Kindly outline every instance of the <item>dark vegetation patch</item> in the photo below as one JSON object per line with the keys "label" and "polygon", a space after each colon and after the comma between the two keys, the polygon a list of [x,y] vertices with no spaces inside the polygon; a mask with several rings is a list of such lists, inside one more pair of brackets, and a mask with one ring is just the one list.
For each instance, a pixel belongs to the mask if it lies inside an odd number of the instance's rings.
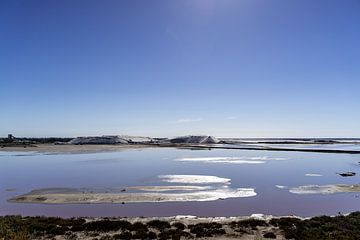
{"label": "dark vegetation patch", "polygon": [[93,231],[106,232],[113,231],[124,230],[132,228],[132,224],[130,222],[122,220],[116,221],[118,220],[110,220],[106,219],[106,220],[93,221],[86,223],[81,226],[78,226],[79,229],[83,228],[81,229],[88,231]]}
{"label": "dark vegetation patch", "polygon": [[99,240],[113,240],[113,237],[109,235],[104,235],[100,237]]}
{"label": "dark vegetation patch", "polygon": [[146,228],[146,230],[144,229],[140,229],[136,231],[133,235],[133,239],[148,239],[148,232]]}
{"label": "dark vegetation patch", "polygon": [[147,232],[148,230],[148,228],[144,223],[140,222],[136,222],[132,224],[128,229],[132,231],[143,231]]}
{"label": "dark vegetation patch", "polygon": [[272,239],[276,239],[276,235],[272,232],[268,232],[264,234],[263,237],[266,238]]}
{"label": "dark vegetation patch", "polygon": [[166,229],[171,227],[169,222],[167,221],[156,220],[152,220],[147,223],[148,228],[149,227],[154,228],[158,230],[161,230]]}
{"label": "dark vegetation patch", "polygon": [[22,218],[21,216],[7,216],[3,217],[0,217],[0,235],[5,239],[17,239],[21,240],[24,239],[28,239],[32,236],[54,235],[64,235],[66,232],[71,230],[72,226],[81,225],[85,223],[85,219],[66,219],[50,217],[26,217]]}
{"label": "dark vegetation patch", "polygon": [[222,235],[226,234],[225,230],[222,228],[222,224],[213,222],[215,223],[200,223],[188,226],[189,228],[191,233],[195,234],[196,237],[210,237]]}
{"label": "dark vegetation patch", "polygon": [[154,232],[150,231],[148,234],[148,238],[151,239],[157,239],[157,234]]}
{"label": "dark vegetation patch", "polygon": [[179,230],[184,230],[186,227],[186,225],[180,222],[176,222],[172,224],[172,226]]}
{"label": "dark vegetation patch", "polygon": [[128,240],[132,239],[132,233],[128,231],[124,231],[126,232],[122,232],[121,234],[115,234],[113,237],[113,239],[121,239]]}
{"label": "dark vegetation patch", "polygon": [[345,216],[340,216],[332,217],[324,216],[316,217],[302,221],[298,219],[294,218],[287,218],[273,219],[269,222],[272,224],[279,227],[284,233],[284,234],[287,239],[304,240],[315,240],[319,239],[326,240],[355,240],[360,239],[360,212],[355,212]]}
{"label": "dark vegetation patch", "polygon": [[185,238],[193,238],[193,236],[188,232],[180,230],[172,229],[168,229],[162,232],[158,235],[158,239],[163,240],[170,239],[175,240],[179,240]]}
{"label": "dark vegetation patch", "polygon": [[295,237],[294,233],[297,227],[297,226],[301,225],[302,220],[301,220],[297,218],[286,217],[282,218],[276,219],[271,219],[269,223],[274,226],[279,227],[283,232],[286,238],[291,239],[295,238]]}
{"label": "dark vegetation patch", "polygon": [[250,228],[256,230],[258,226],[259,227],[265,227],[269,225],[266,221],[257,219],[248,219],[244,220],[236,221],[231,222],[231,226],[234,228],[240,228],[238,227],[245,228]]}
{"label": "dark vegetation patch", "polygon": [[[57,235],[62,235],[67,239],[76,239],[77,232],[84,231],[88,237],[106,240],[107,239],[180,239],[215,237],[221,236],[227,234],[223,225],[227,225],[235,231],[237,236],[242,233],[252,233],[260,227],[269,227],[279,229],[286,239],[305,240],[351,240],[360,239],[360,212],[355,212],[345,216],[340,216],[332,217],[322,216],[304,220],[289,217],[273,219],[268,222],[267,221],[251,219],[232,222],[228,224],[223,224],[215,222],[194,224],[187,226],[180,222],[176,222],[170,225],[167,221],[153,220],[146,223],[140,222],[131,223],[125,220],[101,219],[87,222],[81,218],[66,219],[50,217],[32,217],[10,216],[0,217],[0,239],[13,239],[17,240],[38,239],[44,238],[51,239]],[[269,229],[269,232],[264,232],[263,237],[268,239],[272,239],[276,238],[275,232]]]}

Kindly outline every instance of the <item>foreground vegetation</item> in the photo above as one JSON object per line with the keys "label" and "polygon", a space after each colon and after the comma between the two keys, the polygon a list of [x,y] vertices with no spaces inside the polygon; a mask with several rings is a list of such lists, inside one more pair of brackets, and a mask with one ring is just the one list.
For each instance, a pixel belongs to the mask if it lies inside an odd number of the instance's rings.
{"label": "foreground vegetation", "polygon": [[8,240],[9,239],[19,240],[32,239],[91,239],[95,240],[128,239],[183,239],[206,238],[219,238],[223,237],[230,238],[239,238],[246,235],[256,235],[261,237],[256,239],[277,239],[316,240],[322,239],[327,240],[343,240],[360,239],[360,212],[354,212],[349,215],[332,217],[324,216],[303,220],[296,218],[285,217],[283,218],[274,218],[269,221],[254,219],[241,220],[237,221],[210,222],[200,222],[192,224],[178,221],[171,221],[155,220],[140,222],[132,222],[125,220],[103,218],[99,220],[78,218],[68,219],[49,217],[32,217],[10,216],[0,217],[0,239]]}

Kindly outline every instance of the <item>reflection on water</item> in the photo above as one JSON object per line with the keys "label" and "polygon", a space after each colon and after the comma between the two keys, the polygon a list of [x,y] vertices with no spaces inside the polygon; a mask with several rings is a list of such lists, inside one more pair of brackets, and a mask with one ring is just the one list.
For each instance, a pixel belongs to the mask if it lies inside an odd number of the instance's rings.
{"label": "reflection on water", "polygon": [[197,175],[160,175],[159,177],[162,181],[172,183],[177,183],[204,184],[214,184],[218,183],[223,184],[230,184],[231,179],[227,178],[223,178],[215,176]]}
{"label": "reflection on water", "polygon": [[187,157],[183,158],[175,159],[176,161],[187,162],[194,162],[215,163],[219,163],[238,164],[261,164],[266,162],[267,161],[282,160],[286,160],[286,158],[277,158],[271,157],[264,156],[260,157]]}
{"label": "reflection on water", "polygon": [[322,174],[314,173],[306,173],[305,176],[312,177],[322,177],[323,175]]}
{"label": "reflection on water", "polygon": [[[348,185],[359,183],[359,174],[353,177],[346,178],[336,175],[336,172],[360,172],[360,167],[358,163],[360,155],[317,153],[251,151],[239,150],[207,150],[195,151],[183,149],[155,149],[132,150],[108,153],[74,154],[60,154],[54,155],[0,152],[0,214],[79,216],[160,216],[183,215],[220,216],[249,215],[253,213],[260,213],[278,215],[287,215],[292,214],[305,216],[342,213],[358,210],[360,203],[357,192],[349,191],[338,191],[334,194],[296,194],[289,191],[304,186],[325,186],[343,184]],[[129,187],[141,187],[148,190],[155,186],[169,190],[173,186],[209,186],[209,181],[213,184],[227,185],[229,189],[254,189],[257,195],[249,198],[234,198],[222,199],[222,192],[211,201],[203,202],[194,201],[180,202],[165,202],[114,204],[109,203],[99,204],[58,204],[54,205],[19,203],[6,202],[9,199],[27,193],[34,189],[52,188],[119,189]],[[267,164],[224,164],[224,161],[261,161]]]}

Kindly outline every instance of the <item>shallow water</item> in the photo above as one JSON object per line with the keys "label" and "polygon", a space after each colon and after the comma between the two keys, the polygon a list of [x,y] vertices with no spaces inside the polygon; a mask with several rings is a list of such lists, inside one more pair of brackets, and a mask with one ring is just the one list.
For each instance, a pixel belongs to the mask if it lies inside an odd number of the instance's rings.
{"label": "shallow water", "polygon": [[[20,153],[0,152],[0,215],[12,214],[60,216],[66,217],[75,216],[166,216],[179,215],[224,216],[249,215],[255,213],[260,213],[278,215],[291,215],[310,216],[322,214],[336,214],[340,212],[344,213],[360,209],[360,193],[310,194],[296,194],[289,192],[291,188],[307,185],[352,184],[360,183],[360,167],[358,163],[360,155],[317,153],[291,152],[248,151],[242,150],[195,150],[161,148],[130,150],[120,152],[81,154],[56,154]],[[168,181],[162,181],[160,176],[165,176],[169,179],[181,179],[180,185],[194,185],[193,178],[185,178],[177,175],[205,175],[211,178],[197,178],[196,184],[203,186],[207,184],[206,179],[214,180],[224,179],[228,187],[232,189],[243,188],[254,188],[257,196],[228,198],[222,200],[178,202],[109,204],[38,204],[10,203],[6,201],[10,198],[27,193],[34,189],[47,188],[84,188],[95,189],[118,188],[133,186],[156,186],[163,185],[170,186],[174,185],[174,180]],[[336,175],[336,172],[345,172],[348,171],[358,172],[356,176],[346,178]]]}
{"label": "shallow water", "polygon": [[352,151],[352,150],[356,151],[360,151],[360,143],[356,143],[358,144],[265,144],[261,146],[265,146],[277,148],[285,148],[304,149],[312,149],[316,150],[320,149],[333,150],[339,150]]}

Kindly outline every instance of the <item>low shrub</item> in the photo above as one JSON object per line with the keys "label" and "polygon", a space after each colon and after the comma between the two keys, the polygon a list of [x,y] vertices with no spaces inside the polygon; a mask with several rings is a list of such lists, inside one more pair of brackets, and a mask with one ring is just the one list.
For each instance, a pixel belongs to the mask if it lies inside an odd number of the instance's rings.
{"label": "low shrub", "polygon": [[272,239],[276,239],[276,235],[272,232],[268,232],[264,234],[263,237],[266,238]]}
{"label": "low shrub", "polygon": [[266,221],[258,219],[245,219],[247,220],[243,220],[235,222],[234,222],[237,227],[242,227],[255,229],[260,226],[268,226],[268,223]]}
{"label": "low shrub", "polygon": [[330,240],[354,240],[359,239],[360,233],[360,214],[358,211],[347,216],[341,216],[331,217],[325,216],[315,217],[310,219],[302,220],[294,218],[287,218],[273,219],[270,223],[278,227],[283,231],[285,238],[289,239],[291,238],[297,240],[313,240],[317,239]]}
{"label": "low shrub", "polygon": [[190,238],[193,236],[189,233],[184,231],[172,229],[168,229],[162,232],[158,235],[158,239],[163,240],[170,239],[174,240],[178,240],[182,238],[180,237]]}
{"label": "low shrub", "polygon": [[148,234],[148,238],[151,239],[157,239],[157,234],[154,232],[150,231]]}
{"label": "low shrub", "polygon": [[133,237],[131,238],[136,239],[148,239],[148,231],[147,231],[143,229],[139,229],[139,230],[134,233],[133,232]]}
{"label": "low shrub", "polygon": [[180,222],[176,222],[172,224],[172,226],[179,230],[184,230],[186,227],[186,225]]}
{"label": "low shrub", "polygon": [[189,225],[190,232],[196,235],[196,237],[211,237],[213,236],[226,234],[226,232],[223,228],[222,230],[222,225],[219,223],[200,223],[193,225]]}
{"label": "low shrub", "polygon": [[169,223],[166,221],[156,220],[152,220],[147,223],[147,226],[153,228],[160,230],[167,229],[165,228],[169,228],[171,227]]}
{"label": "low shrub", "polygon": [[113,240],[114,239],[118,240],[116,239],[127,240],[131,240],[132,238],[132,233],[128,231],[124,231],[126,232],[122,232],[121,234],[116,234],[113,236]]}
{"label": "low shrub", "polygon": [[107,220],[93,221],[89,222],[84,224],[84,229],[88,231],[98,231],[102,232],[117,231],[121,229],[123,229],[129,226],[131,226],[131,224],[126,221],[114,221],[106,219]]}
{"label": "low shrub", "polygon": [[136,222],[134,223],[130,226],[129,226],[128,230],[133,231],[143,231],[148,232],[148,228],[144,223],[140,222]]}

